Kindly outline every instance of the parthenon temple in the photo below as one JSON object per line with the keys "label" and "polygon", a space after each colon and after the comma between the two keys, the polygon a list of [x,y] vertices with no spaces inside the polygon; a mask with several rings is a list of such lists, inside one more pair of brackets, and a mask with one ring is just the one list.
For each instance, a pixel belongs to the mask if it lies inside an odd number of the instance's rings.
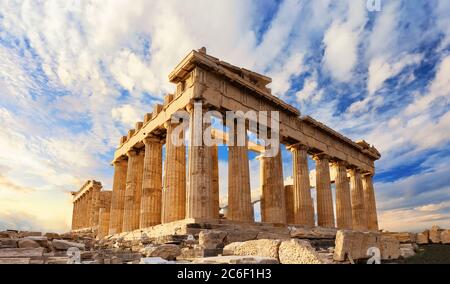
{"label": "parthenon temple", "polygon": [[[169,75],[170,82],[176,85],[176,93],[165,95],[163,105],[158,104],[122,138],[113,158],[114,173],[112,191],[102,191],[102,185],[96,181],[89,181],[78,192],[74,193],[72,231],[88,229],[96,230],[98,237],[111,236],[133,231],[172,228],[177,224],[248,224],[252,226],[295,226],[309,228],[317,227],[368,231],[378,231],[378,226],[373,177],[375,173],[374,162],[381,157],[375,147],[364,141],[355,142],[308,116],[301,116],[300,111],[272,94],[267,86],[272,82],[271,78],[224,62],[207,54],[206,48],[189,53]],[[252,141],[246,137],[244,146],[235,144],[238,137],[236,127],[227,132],[209,128],[207,123],[193,123],[208,110],[224,115],[230,111],[278,112],[280,147],[286,147],[292,154],[292,184],[285,184],[282,151],[272,157],[264,155],[266,144]],[[217,145],[210,146],[201,141],[199,145],[179,145],[169,138],[175,135],[191,142],[195,140],[196,127],[211,137],[220,138],[228,148],[228,177],[219,172],[219,157]],[[260,221],[256,222],[250,182],[249,151],[258,153],[260,168]],[[227,211],[222,215],[219,202],[219,180],[223,178],[228,178]],[[172,118],[181,109],[189,116],[175,123]],[[186,119],[189,127],[177,132],[177,127]],[[246,121],[246,136],[256,134]],[[201,102],[201,112],[195,111],[194,104]],[[310,183],[310,172],[314,173],[315,184]],[[315,161],[315,171],[310,171],[311,161]]]}

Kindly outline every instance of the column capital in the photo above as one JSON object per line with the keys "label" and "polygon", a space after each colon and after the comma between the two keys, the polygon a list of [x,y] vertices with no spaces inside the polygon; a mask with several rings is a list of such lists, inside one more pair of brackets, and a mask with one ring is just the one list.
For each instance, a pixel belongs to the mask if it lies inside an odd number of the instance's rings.
{"label": "column capital", "polygon": [[148,135],[148,136],[144,138],[143,142],[145,145],[152,144],[162,144],[162,139],[159,138],[159,137],[152,135]]}
{"label": "column capital", "polygon": [[171,126],[175,126],[181,124],[181,122],[177,122],[175,123],[170,120],[172,119],[170,119],[164,123],[163,126],[166,130]]}
{"label": "column capital", "polygon": [[309,147],[301,143],[295,143],[297,144],[287,145],[286,147],[289,151],[293,152],[297,150],[301,150],[308,151],[311,149]]}
{"label": "column capital", "polygon": [[375,173],[369,172],[361,172],[361,175],[364,177],[369,177],[373,178],[374,174]]}
{"label": "column capital", "polygon": [[333,166],[342,166],[348,168],[349,168],[349,164],[350,165],[348,162],[341,160],[334,160],[330,161]]}
{"label": "column capital", "polygon": [[125,155],[120,157],[119,157],[115,160],[114,160],[112,164],[115,166],[116,165],[118,165],[126,161],[127,157],[127,155]]}
{"label": "column capital", "polygon": [[138,152],[134,149],[131,149],[125,154],[129,157],[133,157],[137,156]]}
{"label": "column capital", "polygon": [[202,105],[202,109],[203,111],[207,111],[208,109],[208,107],[207,107],[204,99],[192,99],[186,106],[186,111],[191,114],[194,110],[194,105],[197,103],[201,103]]}
{"label": "column capital", "polygon": [[326,160],[331,160],[331,158],[328,154],[322,153],[317,154],[313,155],[313,160],[317,161],[322,160],[328,159]]}
{"label": "column capital", "polygon": [[356,166],[354,165],[348,165],[348,170],[349,168],[350,172],[352,171],[356,172],[360,174],[362,173],[362,170]]}

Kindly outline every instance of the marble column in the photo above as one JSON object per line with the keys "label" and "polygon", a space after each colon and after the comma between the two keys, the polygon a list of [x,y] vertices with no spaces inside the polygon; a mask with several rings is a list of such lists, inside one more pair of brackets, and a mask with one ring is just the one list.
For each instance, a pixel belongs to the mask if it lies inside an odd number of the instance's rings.
{"label": "marble column", "polygon": [[230,144],[228,147],[228,212],[227,219],[235,221],[250,222],[254,222],[253,208],[251,200],[251,194],[249,170],[248,151],[247,145],[248,141],[247,134],[245,133],[244,145],[238,145],[238,125],[235,121],[233,128],[229,136]]}
{"label": "marble column", "polygon": [[73,203],[72,218],[72,231],[75,230],[76,230],[76,226],[77,226],[76,222],[77,218],[77,201],[76,199]]}
{"label": "marble column", "polygon": [[187,109],[190,114],[190,133],[189,158],[188,168],[189,170],[189,184],[187,192],[187,199],[186,218],[203,219],[214,219],[214,213],[211,204],[213,198],[212,175],[212,162],[211,147],[204,144],[203,136],[210,135],[212,134],[205,132],[210,128],[208,124],[203,122],[203,117],[206,110],[201,107],[189,105]]}
{"label": "marble column", "polygon": [[89,189],[86,194],[87,207],[86,212],[86,227],[91,227],[92,225],[92,212],[93,202],[92,195],[92,191],[93,190]]}
{"label": "marble column", "polygon": [[349,180],[347,176],[347,164],[342,161],[337,161],[332,164],[336,173],[336,177],[335,181],[336,187],[336,213],[337,229],[352,229],[352,216],[351,197]]}
{"label": "marble column", "polygon": [[99,202],[100,192],[100,188],[94,185],[94,186],[91,190],[91,203],[92,201],[90,216],[90,225],[91,227],[95,227],[98,226],[99,220]]}
{"label": "marble column", "polygon": [[109,231],[110,215],[111,203],[111,199],[112,195],[111,192],[101,192],[99,200],[99,208],[99,215],[98,230],[97,239],[101,239],[108,235]]}
{"label": "marble column", "polygon": [[83,228],[85,228],[89,227],[89,213],[88,215],[89,209],[89,194],[87,193],[86,192],[83,196],[84,201],[83,216]]}
{"label": "marble column", "polygon": [[161,223],[162,193],[162,143],[160,139],[155,137],[148,137],[144,139],[145,148],[144,167],[143,172],[142,191],[140,215],[140,228],[147,228]]}
{"label": "marble column", "polygon": [[[186,212],[186,151],[185,144],[177,145],[173,143],[176,138],[172,136],[177,134],[172,131],[177,127],[181,126],[178,124],[172,124],[171,122],[167,122],[165,126],[167,130],[165,167],[163,196],[162,207],[162,224],[184,219]],[[181,142],[184,138],[184,131],[180,131],[178,138]]]}
{"label": "marble column", "polygon": [[86,220],[86,214],[87,204],[85,194],[84,194],[80,197],[81,207],[81,211],[80,213],[81,217],[80,228],[84,228],[87,227]]}
{"label": "marble column", "polygon": [[101,239],[108,235],[109,229],[108,224],[109,226],[110,216],[110,208],[100,208],[99,211],[99,224],[98,228],[97,239]]}
{"label": "marble column", "polygon": [[212,204],[213,218],[218,219],[220,218],[220,204],[219,183],[219,164],[218,151],[218,147],[219,146],[215,145],[211,147],[212,155],[212,187],[213,193]]}
{"label": "marble column", "polygon": [[266,157],[263,155],[259,157],[260,163],[260,182],[262,190],[261,203],[261,214],[262,222],[273,223],[286,224],[286,204],[284,188],[281,149],[279,149],[278,154],[274,157]]}
{"label": "marble column", "polygon": [[364,199],[364,195],[360,170],[355,168],[350,169],[350,173],[351,179],[350,177],[351,190],[352,210],[353,230],[358,230],[363,231],[367,230],[367,221],[365,205]]}
{"label": "marble column", "polygon": [[316,176],[317,204],[318,226],[328,228],[334,228],[335,226],[332,193],[331,188],[331,184],[329,164],[329,157],[326,155],[320,154],[313,157],[316,162]]}
{"label": "marble column", "polygon": [[135,150],[131,150],[127,153],[128,157],[128,167],[126,181],[126,187],[124,203],[123,230],[123,232],[127,232],[135,230],[139,228],[140,210],[142,187],[143,166],[144,158],[144,151]]}
{"label": "marble column", "polygon": [[367,174],[365,175],[364,175],[362,180],[364,196],[364,201],[366,209],[367,222],[368,228],[371,231],[379,231],[377,216],[376,202],[374,189],[373,184],[373,178],[371,174]]}
{"label": "marble column", "polygon": [[295,145],[290,147],[290,149],[293,155],[293,179],[294,183],[293,196],[293,201],[294,219],[292,224],[305,225],[313,228],[315,224],[314,215],[314,209],[311,194],[311,190],[309,176],[308,158],[307,147],[302,145]]}
{"label": "marble column", "polygon": [[294,198],[294,186],[292,185],[286,185],[285,188],[286,209],[286,214],[287,224],[296,224],[295,222],[294,203],[295,203]]}
{"label": "marble column", "polygon": [[122,232],[123,219],[124,207],[124,201],[126,186],[126,180],[128,164],[128,160],[121,159],[114,162],[114,168],[113,189],[111,205],[110,216],[109,235],[113,235]]}

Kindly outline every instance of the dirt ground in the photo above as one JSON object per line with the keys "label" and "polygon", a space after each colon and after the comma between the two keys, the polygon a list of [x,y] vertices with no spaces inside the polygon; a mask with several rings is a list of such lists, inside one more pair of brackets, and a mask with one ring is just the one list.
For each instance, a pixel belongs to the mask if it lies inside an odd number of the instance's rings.
{"label": "dirt ground", "polygon": [[450,246],[448,245],[430,244],[432,245],[424,245],[420,246],[419,252],[413,257],[405,259],[399,260],[398,263],[405,264],[450,264]]}

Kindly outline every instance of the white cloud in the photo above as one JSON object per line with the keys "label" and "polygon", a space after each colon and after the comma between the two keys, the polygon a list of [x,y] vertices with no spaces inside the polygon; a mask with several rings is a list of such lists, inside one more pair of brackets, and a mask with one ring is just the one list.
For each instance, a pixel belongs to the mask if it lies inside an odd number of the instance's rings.
{"label": "white cloud", "polygon": [[364,1],[352,1],[348,3],[348,13],[345,21],[342,19],[338,19],[333,22],[325,34],[323,41],[325,45],[324,66],[337,81],[347,82],[352,79],[352,73],[357,62],[358,58],[358,47],[360,38],[359,38],[366,21],[366,9]]}
{"label": "white cloud", "polygon": [[305,80],[304,85],[302,89],[296,93],[296,97],[298,102],[302,104],[307,101],[319,102],[322,97],[323,93],[323,91],[318,89],[317,74],[313,74],[315,75],[306,79]]}
{"label": "white cloud", "polygon": [[436,76],[430,87],[429,92],[425,95],[420,97],[411,104],[408,107],[405,112],[406,115],[412,115],[421,113],[432,108],[432,104],[438,100],[443,99],[438,103],[443,106],[450,104],[450,56],[446,56],[441,62],[437,69]]}
{"label": "white cloud", "polygon": [[371,60],[369,67],[369,72],[368,89],[369,95],[373,95],[376,91],[380,89],[386,80],[393,77],[397,75],[406,67],[412,65],[418,64],[422,60],[423,56],[419,54],[409,54],[399,58],[396,58],[396,62],[388,62],[387,58],[378,57]]}
{"label": "white cloud", "polygon": [[123,105],[123,106],[112,109],[111,113],[113,118],[117,121],[119,121],[125,125],[129,126],[132,128],[134,127],[135,123],[141,120],[142,120],[133,106],[129,105]]}

